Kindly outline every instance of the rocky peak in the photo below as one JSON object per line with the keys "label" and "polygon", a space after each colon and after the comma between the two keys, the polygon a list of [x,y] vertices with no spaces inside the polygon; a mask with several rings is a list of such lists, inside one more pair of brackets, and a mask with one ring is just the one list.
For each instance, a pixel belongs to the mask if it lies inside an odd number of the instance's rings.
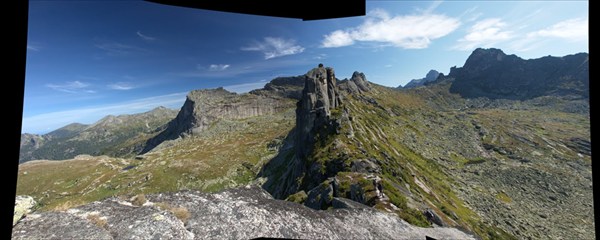
{"label": "rocky peak", "polygon": [[336,80],[333,68],[319,66],[309,71],[305,76],[305,86],[302,92],[302,97],[297,104],[296,116],[296,123],[298,134],[298,143],[301,145],[297,148],[300,158],[307,156],[307,151],[310,151],[310,147],[313,143],[315,129],[322,129],[330,124],[330,120],[331,110],[338,107],[341,101],[336,85]]}
{"label": "rocky peak", "polygon": [[431,70],[426,74],[425,78],[418,79],[414,79],[407,83],[404,87],[400,86],[397,88],[413,88],[421,86],[426,85],[431,82],[434,82],[439,76],[440,74],[441,73],[435,70]]}
{"label": "rocky peak", "polygon": [[352,76],[349,83],[351,83],[355,85],[359,91],[360,92],[367,92],[371,90],[370,85],[365,76],[364,73],[359,72],[355,71]]}

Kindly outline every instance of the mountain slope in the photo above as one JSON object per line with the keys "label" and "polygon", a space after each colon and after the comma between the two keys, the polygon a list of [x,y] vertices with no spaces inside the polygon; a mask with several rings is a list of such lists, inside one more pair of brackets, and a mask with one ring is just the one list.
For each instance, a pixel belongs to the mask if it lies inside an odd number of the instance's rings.
{"label": "mountain slope", "polygon": [[103,118],[97,122],[91,125],[76,124],[70,124],[62,128],[40,136],[41,135],[22,134],[20,163],[36,159],[60,160],[72,158],[80,154],[122,156],[131,156],[139,153],[145,141],[156,134],[164,124],[173,119],[177,111],[163,107],[159,107],[148,112],[138,114],[114,116],[110,115]]}
{"label": "mountain slope", "polygon": [[581,98],[589,98],[589,54],[581,53],[560,57],[553,57],[549,56],[536,59],[525,60],[515,55],[507,55],[499,49],[482,49],[478,48],[472,53],[461,68],[452,68],[448,76],[455,79],[449,90],[453,93],[457,93],[466,98],[486,97],[492,99],[503,99],[524,100],[542,96],[573,96]]}

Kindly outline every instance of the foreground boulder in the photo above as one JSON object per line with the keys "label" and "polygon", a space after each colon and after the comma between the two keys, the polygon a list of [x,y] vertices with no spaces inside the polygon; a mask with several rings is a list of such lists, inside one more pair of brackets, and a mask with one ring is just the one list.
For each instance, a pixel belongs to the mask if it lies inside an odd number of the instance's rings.
{"label": "foreground boulder", "polygon": [[15,201],[14,213],[13,220],[13,226],[21,219],[31,212],[32,210],[36,205],[37,204],[33,198],[29,196],[16,196]]}
{"label": "foreground boulder", "polygon": [[13,239],[44,239],[48,238],[69,239],[84,236],[96,239],[209,239],[217,238],[230,239],[247,239],[261,237],[284,238],[320,239],[424,239],[428,236],[437,239],[474,239],[472,236],[452,228],[422,228],[413,226],[395,216],[369,208],[355,208],[350,205],[358,205],[348,200],[336,200],[347,207],[328,211],[316,211],[299,204],[274,199],[264,190],[254,185],[212,194],[191,191],[147,195],[145,203],[133,201],[137,204],[115,198],[110,198],[100,202],[96,202],[62,212],[44,212],[27,216],[13,228]]}

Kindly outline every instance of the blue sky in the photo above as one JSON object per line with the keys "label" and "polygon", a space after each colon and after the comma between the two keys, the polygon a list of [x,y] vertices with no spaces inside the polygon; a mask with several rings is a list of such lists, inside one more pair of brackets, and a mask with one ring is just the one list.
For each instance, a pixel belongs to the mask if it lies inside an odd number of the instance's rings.
{"label": "blue sky", "polygon": [[549,55],[560,56],[588,51],[588,1],[367,1],[367,16],[314,21],[237,14],[184,8],[139,1],[30,1],[23,126],[22,132],[45,133],[73,122],[92,123],[104,116],[142,112],[161,105],[177,109],[183,104],[187,92],[193,89],[223,87],[232,91],[243,92],[261,87],[276,76],[294,76],[303,74],[319,63],[334,67],[338,78],[349,78],[354,71],[364,72],[368,80],[382,85],[396,87],[416,78],[422,78],[431,68],[447,74],[451,66],[461,66],[472,51],[478,47],[494,47],[525,58],[536,58]]}

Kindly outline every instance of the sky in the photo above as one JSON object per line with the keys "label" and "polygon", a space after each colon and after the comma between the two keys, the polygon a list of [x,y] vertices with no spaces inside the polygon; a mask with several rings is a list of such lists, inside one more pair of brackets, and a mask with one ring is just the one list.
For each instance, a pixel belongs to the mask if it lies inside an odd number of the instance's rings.
{"label": "sky", "polygon": [[240,14],[176,7],[141,1],[29,1],[29,14],[25,90],[22,132],[43,134],[74,122],[90,124],[109,114],[116,115],[144,112],[159,106],[180,109],[188,92],[195,89],[220,87],[240,93],[259,88],[275,77],[302,75],[320,63],[334,68],[339,79],[350,78],[354,71],[363,72],[369,81],[386,86],[394,87],[404,85],[412,79],[423,78],[429,70],[434,69],[445,74],[454,66],[461,67],[475,48],[498,48],[526,59],[548,56],[561,56],[589,51],[588,29],[589,1],[366,1],[367,16],[312,21]]}

